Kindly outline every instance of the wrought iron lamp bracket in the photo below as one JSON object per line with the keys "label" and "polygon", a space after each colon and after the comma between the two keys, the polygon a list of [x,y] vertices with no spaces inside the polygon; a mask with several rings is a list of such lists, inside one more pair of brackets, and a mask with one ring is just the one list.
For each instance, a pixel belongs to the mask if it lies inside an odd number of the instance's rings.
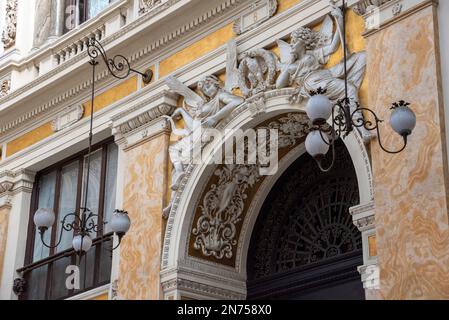
{"label": "wrought iron lamp bracket", "polygon": [[97,59],[101,57],[105,63],[111,75],[118,79],[126,79],[131,73],[135,73],[141,75],[142,79],[145,84],[149,84],[153,77],[153,71],[149,68],[142,72],[139,71],[132,68],[128,59],[122,55],[117,55],[109,59],[104,48],[98,40],[92,37],[88,42],[87,49],[88,54],[91,59],[90,64],[93,65],[97,65],[98,63]]}

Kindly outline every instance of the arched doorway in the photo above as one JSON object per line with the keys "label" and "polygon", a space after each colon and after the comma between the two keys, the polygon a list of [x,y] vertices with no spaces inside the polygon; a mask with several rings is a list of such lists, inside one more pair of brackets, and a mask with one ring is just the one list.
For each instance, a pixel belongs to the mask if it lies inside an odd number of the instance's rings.
{"label": "arched doorway", "polygon": [[303,155],[298,159],[283,173],[270,192],[263,205],[251,237],[247,266],[248,299],[364,299],[364,290],[357,267],[363,264],[362,241],[361,233],[353,223],[349,208],[359,203],[359,191],[356,174],[349,154],[341,141],[336,148],[337,159],[334,167],[329,173],[322,173],[309,155]]}

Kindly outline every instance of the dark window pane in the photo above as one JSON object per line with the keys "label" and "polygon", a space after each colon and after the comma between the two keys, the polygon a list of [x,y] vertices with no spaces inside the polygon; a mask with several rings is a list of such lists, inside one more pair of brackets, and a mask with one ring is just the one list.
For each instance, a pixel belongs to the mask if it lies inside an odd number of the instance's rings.
{"label": "dark window pane", "polygon": [[[56,171],[52,171],[52,172],[48,174],[41,177],[39,181],[39,191],[38,208],[48,208],[53,210],[54,205],[56,178]],[[39,232],[36,229],[35,233],[35,237],[33,255],[33,262],[38,261],[45,258],[49,256],[49,249],[43,245]],[[48,229],[44,236],[44,241],[48,244],[50,244],[51,234],[51,229]]]}
{"label": "dark window pane", "polygon": [[111,253],[112,247],[113,242],[112,239],[109,241],[105,241],[98,247],[100,251],[101,249],[100,262],[100,266],[99,283],[104,283],[109,282],[111,277],[112,259],[112,251]]}
{"label": "dark window pane", "polygon": [[[90,162],[89,183],[87,199],[87,206],[93,214],[98,214],[99,206],[99,201],[101,181],[102,154],[102,149],[100,149],[91,154]],[[85,187],[87,179],[87,155],[84,161],[83,194],[82,198],[83,200],[81,205],[83,208],[85,201]],[[91,232],[90,236],[93,238],[97,237],[95,233]],[[93,220],[97,224],[97,216]]]}
{"label": "dark window pane", "polygon": [[[62,228],[60,222],[67,214],[71,213],[75,213],[76,209],[76,204],[78,188],[78,179],[79,163],[80,162],[76,161],[62,168],[61,179],[61,186],[59,206],[59,214],[57,228],[57,232],[56,236],[59,237],[61,228]],[[72,247],[73,232],[69,232],[64,230],[62,234],[62,240],[60,244],[57,249],[57,253]],[[69,216],[65,223],[72,223],[74,220],[74,216]]]}
{"label": "dark window pane", "polygon": [[94,287],[94,273],[95,265],[96,247],[94,246],[88,251],[87,255],[83,255],[80,262],[80,285],[81,291]]}
{"label": "dark window pane", "polygon": [[30,300],[45,300],[47,275],[48,266],[43,266],[28,273],[27,278],[27,298]]}
{"label": "dark window pane", "polygon": [[51,281],[51,299],[60,299],[65,298],[70,294],[66,286],[66,280],[69,275],[66,272],[67,267],[72,264],[72,257],[64,257],[54,262],[53,261],[53,265],[51,273],[52,274]]}

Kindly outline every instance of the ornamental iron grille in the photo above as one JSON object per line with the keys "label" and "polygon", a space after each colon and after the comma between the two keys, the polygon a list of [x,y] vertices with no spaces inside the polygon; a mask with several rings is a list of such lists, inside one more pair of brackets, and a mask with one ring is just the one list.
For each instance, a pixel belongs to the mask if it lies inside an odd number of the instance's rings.
{"label": "ornamental iron grille", "polygon": [[257,221],[251,241],[248,265],[248,276],[249,282],[309,268],[314,265],[322,265],[330,261],[335,261],[345,256],[357,256],[357,260],[361,256],[362,245],[361,234],[353,223],[349,208],[359,204],[359,198],[356,174],[348,152],[339,140],[336,146],[339,150],[336,154],[339,158],[332,170],[326,173],[322,172],[316,168],[315,161],[308,155],[304,155],[291,165],[276,183],[266,200]]}

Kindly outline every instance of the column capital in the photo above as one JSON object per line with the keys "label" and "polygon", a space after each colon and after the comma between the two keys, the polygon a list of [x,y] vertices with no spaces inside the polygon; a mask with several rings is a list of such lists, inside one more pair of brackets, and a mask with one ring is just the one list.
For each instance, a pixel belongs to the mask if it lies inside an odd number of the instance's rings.
{"label": "column capital", "polygon": [[170,133],[170,124],[162,116],[167,115],[171,115],[177,106],[178,95],[170,91],[164,91],[148,100],[144,101],[113,117],[113,135],[115,136],[117,144],[124,149],[128,149],[142,142],[151,139],[163,132]]}
{"label": "column capital", "polygon": [[366,37],[401,19],[406,16],[429,5],[437,5],[439,0],[360,0],[352,6],[353,11],[364,18],[366,31],[364,35]]}

